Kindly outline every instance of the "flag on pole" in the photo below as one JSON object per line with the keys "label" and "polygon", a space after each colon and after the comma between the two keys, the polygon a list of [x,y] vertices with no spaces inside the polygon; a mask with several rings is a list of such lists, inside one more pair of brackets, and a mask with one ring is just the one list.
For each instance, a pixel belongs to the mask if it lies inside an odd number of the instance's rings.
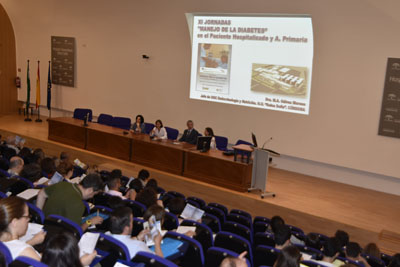
{"label": "flag on pole", "polygon": [[38,61],[37,77],[36,82],[36,109],[38,109],[40,104],[40,66],[39,68],[40,61]]}
{"label": "flag on pole", "polygon": [[47,90],[47,109],[50,110],[51,108],[51,90],[52,86],[51,77],[50,70],[51,72],[51,62],[49,61],[48,75]]}
{"label": "flag on pole", "polygon": [[30,93],[31,87],[30,89],[31,85],[30,82],[29,65],[29,60],[26,62],[28,62],[27,69],[27,94],[26,109],[29,115],[30,98]]}

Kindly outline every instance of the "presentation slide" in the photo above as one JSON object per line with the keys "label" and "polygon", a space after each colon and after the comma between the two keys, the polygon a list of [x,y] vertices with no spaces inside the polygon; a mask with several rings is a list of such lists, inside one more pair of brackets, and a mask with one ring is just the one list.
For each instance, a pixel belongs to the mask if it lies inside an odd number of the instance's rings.
{"label": "presentation slide", "polygon": [[263,16],[203,15],[191,14],[189,23],[192,27],[192,53],[190,98],[194,99],[224,103],[303,114],[309,114],[313,55],[313,33],[311,17],[307,16],[275,16],[267,15]]}

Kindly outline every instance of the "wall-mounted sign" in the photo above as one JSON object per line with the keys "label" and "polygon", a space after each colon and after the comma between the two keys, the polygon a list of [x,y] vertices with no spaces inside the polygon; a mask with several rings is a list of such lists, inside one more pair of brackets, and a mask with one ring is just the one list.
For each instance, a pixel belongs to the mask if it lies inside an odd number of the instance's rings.
{"label": "wall-mounted sign", "polygon": [[53,84],[63,85],[65,86],[74,87],[75,83],[75,38],[71,37],[64,37],[52,36],[51,39],[52,77]]}
{"label": "wall-mounted sign", "polygon": [[385,81],[384,87],[384,91],[382,101],[381,113],[378,134],[380,135],[400,138],[400,58],[388,58]]}

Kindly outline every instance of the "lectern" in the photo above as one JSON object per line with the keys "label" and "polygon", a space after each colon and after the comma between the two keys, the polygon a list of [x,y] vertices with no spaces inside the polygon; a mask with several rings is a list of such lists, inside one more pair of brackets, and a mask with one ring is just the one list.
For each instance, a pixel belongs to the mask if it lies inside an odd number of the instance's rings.
{"label": "lectern", "polygon": [[266,196],[270,196],[275,197],[275,193],[269,192],[266,191],[266,185],[268,176],[269,158],[269,152],[266,150],[258,148],[254,148],[253,161],[252,175],[251,184],[251,188],[248,189],[248,192],[255,190],[260,190],[261,192],[261,198],[264,198]]}

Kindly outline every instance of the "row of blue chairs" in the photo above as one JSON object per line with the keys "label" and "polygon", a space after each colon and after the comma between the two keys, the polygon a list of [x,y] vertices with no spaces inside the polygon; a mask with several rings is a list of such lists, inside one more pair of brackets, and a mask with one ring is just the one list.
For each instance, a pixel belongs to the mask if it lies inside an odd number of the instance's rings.
{"label": "row of blue chairs", "polygon": [[[131,127],[131,119],[126,117],[113,117],[112,115],[101,113],[98,118],[97,123],[114,127],[120,128],[128,131]],[[89,114],[88,121],[92,122],[92,110],[83,108],[75,108],[73,117],[79,119],[83,120],[86,115]],[[228,138],[223,136],[215,136],[216,146],[218,150],[225,151],[227,150],[228,142]],[[176,140],[179,134],[179,130],[174,128],[169,127],[165,127],[167,133],[168,139],[172,140]],[[154,127],[154,124],[150,123],[145,123],[145,133],[149,134]],[[242,140],[238,140],[235,145],[243,144],[252,145],[252,143]]]}

